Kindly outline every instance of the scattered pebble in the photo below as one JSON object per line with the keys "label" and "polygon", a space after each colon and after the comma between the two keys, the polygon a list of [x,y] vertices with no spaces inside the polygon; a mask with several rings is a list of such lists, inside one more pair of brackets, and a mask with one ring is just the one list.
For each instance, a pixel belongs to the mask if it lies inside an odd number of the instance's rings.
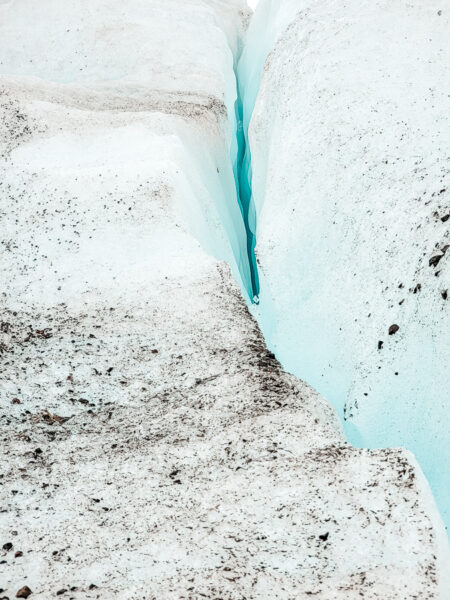
{"label": "scattered pebble", "polygon": [[442,254],[438,254],[440,255],[435,255],[430,258],[429,260],[429,264],[430,268],[432,265],[433,267],[437,266],[440,261],[444,255]]}

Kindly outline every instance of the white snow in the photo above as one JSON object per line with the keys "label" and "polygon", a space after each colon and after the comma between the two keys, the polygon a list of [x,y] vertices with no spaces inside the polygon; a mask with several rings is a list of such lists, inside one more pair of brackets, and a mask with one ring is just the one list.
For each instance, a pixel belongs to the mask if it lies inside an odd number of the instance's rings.
{"label": "white snow", "polygon": [[[250,129],[253,176],[253,197],[257,212],[257,252],[261,285],[259,322],[268,343],[288,370],[312,384],[332,402],[344,420],[348,437],[354,444],[372,447],[402,445],[413,451],[425,472],[444,517],[449,523],[450,431],[448,427],[450,332],[448,289],[450,251],[433,268],[428,261],[449,243],[450,185],[448,159],[450,151],[449,140],[450,88],[447,74],[450,61],[450,2],[351,0],[345,3],[286,0],[282,3],[263,0],[256,11],[240,70],[251,81],[245,102],[250,113],[255,100],[260,72],[264,71]],[[391,324],[399,324],[398,334],[387,335]]]}
{"label": "white snow", "polygon": [[233,70],[248,13],[244,0],[137,0],[43,1],[13,0],[0,3],[0,173],[2,312],[0,323],[0,416],[2,427],[0,544],[13,543],[12,550],[1,550],[1,586],[9,597],[28,584],[37,600],[55,597],[113,599],[281,598],[310,597],[333,600],[445,597],[446,552],[444,531],[426,482],[412,455],[403,449],[359,450],[347,445],[337,416],[327,401],[305,383],[286,373],[268,349],[232,274],[248,290],[246,242],[233,179],[235,84]]}

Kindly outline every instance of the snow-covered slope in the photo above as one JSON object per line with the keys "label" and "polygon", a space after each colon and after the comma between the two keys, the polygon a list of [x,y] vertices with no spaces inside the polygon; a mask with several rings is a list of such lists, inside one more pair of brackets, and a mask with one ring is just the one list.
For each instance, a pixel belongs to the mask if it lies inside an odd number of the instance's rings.
{"label": "snow-covered slope", "polygon": [[413,450],[430,482],[441,510],[449,523],[450,456],[449,397],[450,319],[449,220],[450,210],[450,78],[450,2],[393,0],[351,0],[345,3],[286,0],[282,2],[262,0],[252,22],[247,49],[239,69],[248,82],[245,104],[251,112],[262,70],[262,81],[249,132],[253,171],[253,195],[257,213],[257,249],[261,286],[260,321],[265,337],[286,368],[315,386],[338,410],[345,422],[350,442],[371,447],[401,445]]}
{"label": "snow-covered slope", "polygon": [[231,272],[248,286],[246,242],[233,179],[235,85],[233,67],[246,14],[243,3],[217,0],[43,1],[12,0],[0,4],[1,138],[2,297],[0,382],[2,437],[1,586],[10,598],[25,584],[32,590],[32,598],[130,598],[166,599],[316,597],[324,600],[361,598],[399,599],[445,597],[446,550],[443,529],[427,484],[412,456],[402,449],[372,451],[353,449],[344,440],[339,421],[328,403],[307,385],[284,371],[266,347]]}

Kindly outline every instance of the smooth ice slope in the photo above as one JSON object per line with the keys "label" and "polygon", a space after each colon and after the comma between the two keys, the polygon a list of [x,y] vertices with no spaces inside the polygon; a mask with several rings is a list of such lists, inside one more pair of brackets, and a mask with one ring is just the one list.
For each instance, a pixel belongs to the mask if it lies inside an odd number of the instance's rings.
{"label": "smooth ice slope", "polygon": [[236,94],[233,67],[246,14],[243,2],[205,0],[53,1],[13,0],[0,4],[0,199],[1,221],[0,415],[1,431],[0,585],[11,599],[24,584],[32,588],[31,600],[55,598],[118,600],[283,599],[312,597],[323,600],[446,598],[448,565],[443,530],[429,488],[414,458],[403,449],[359,450],[348,445],[332,407],[305,383],[286,373],[268,350],[224,259],[249,282],[245,231],[235,191],[232,119]]}
{"label": "smooth ice slope", "polygon": [[[429,480],[443,515],[449,524],[450,452],[449,403],[450,317],[449,231],[450,199],[450,84],[447,72],[450,61],[450,3],[397,0],[351,0],[345,3],[286,0],[280,2],[262,0],[250,28],[247,47],[240,68],[249,85],[245,101],[251,114],[259,74],[264,71],[249,133],[253,173],[253,197],[257,213],[257,255],[261,285],[259,322],[270,345],[287,369],[311,383],[333,403],[345,421],[347,435],[354,444],[372,447],[402,445],[414,451]],[[388,335],[392,324],[400,326],[396,334]]]}

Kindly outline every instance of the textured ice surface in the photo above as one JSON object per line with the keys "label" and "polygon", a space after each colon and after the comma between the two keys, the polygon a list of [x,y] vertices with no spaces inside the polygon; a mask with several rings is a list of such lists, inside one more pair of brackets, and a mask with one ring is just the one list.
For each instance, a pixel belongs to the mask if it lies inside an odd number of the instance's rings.
{"label": "textured ice surface", "polygon": [[1,208],[2,225],[0,350],[1,420],[2,427],[0,541],[2,563],[0,584],[10,598],[25,584],[33,590],[32,598],[47,600],[63,589],[62,597],[118,599],[279,598],[314,597],[322,600],[444,598],[446,561],[443,529],[427,484],[412,455],[401,449],[367,451],[349,447],[332,407],[306,384],[285,372],[267,348],[224,259],[246,280],[246,243],[232,176],[232,119],[235,97],[234,66],[245,3],[216,0],[63,2],[14,0],[0,4]]}
{"label": "textured ice surface", "polygon": [[[450,61],[450,2],[352,0],[344,3],[288,0],[281,2],[262,1],[250,28],[249,41],[240,69],[250,83],[246,103],[252,110],[260,72],[264,70],[250,131],[253,173],[253,195],[258,215],[257,248],[261,285],[260,321],[265,337],[286,368],[315,386],[339,410],[351,442],[370,447],[401,445],[413,450],[431,484],[442,513],[449,523],[450,455],[449,400],[450,387],[449,250],[450,198],[449,145],[450,84],[447,74]],[[396,334],[388,335],[392,324],[400,326]]]}

